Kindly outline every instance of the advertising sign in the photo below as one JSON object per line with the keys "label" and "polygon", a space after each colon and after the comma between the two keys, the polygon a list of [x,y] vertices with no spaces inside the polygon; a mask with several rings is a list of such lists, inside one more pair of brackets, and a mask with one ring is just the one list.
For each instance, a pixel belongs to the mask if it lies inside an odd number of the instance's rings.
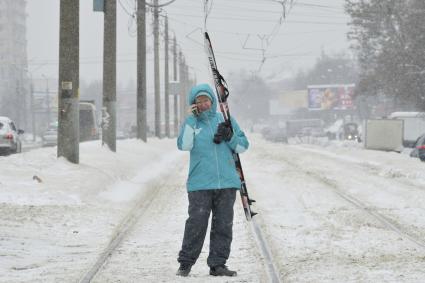
{"label": "advertising sign", "polygon": [[314,85],[308,86],[308,105],[310,110],[338,110],[353,109],[354,107],[353,103],[354,93],[355,84],[350,84],[348,85]]}

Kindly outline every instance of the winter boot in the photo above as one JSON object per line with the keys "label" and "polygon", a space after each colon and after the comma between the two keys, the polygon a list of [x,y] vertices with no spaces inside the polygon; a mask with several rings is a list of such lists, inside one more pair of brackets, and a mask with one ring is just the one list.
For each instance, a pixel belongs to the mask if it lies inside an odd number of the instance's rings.
{"label": "winter boot", "polygon": [[227,266],[223,265],[218,265],[220,266],[211,267],[210,270],[209,274],[215,276],[228,276],[232,277],[233,276],[237,276],[237,272],[228,269]]}
{"label": "winter boot", "polygon": [[176,274],[176,275],[186,277],[188,276],[191,270],[192,265],[190,264],[185,263],[181,263],[179,268]]}

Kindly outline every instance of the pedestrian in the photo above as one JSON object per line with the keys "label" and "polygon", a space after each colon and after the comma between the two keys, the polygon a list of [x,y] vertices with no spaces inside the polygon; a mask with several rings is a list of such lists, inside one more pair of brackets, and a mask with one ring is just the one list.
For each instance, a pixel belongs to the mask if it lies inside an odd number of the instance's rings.
{"label": "pedestrian", "polygon": [[188,100],[191,112],[182,125],[177,142],[178,148],[185,151],[190,151],[190,164],[188,178],[186,184],[189,204],[188,211],[189,216],[186,221],[182,246],[178,256],[179,268],[176,275],[188,276],[202,249],[207,230],[209,217],[212,211],[210,238],[210,245],[207,263],[210,268],[209,274],[215,276],[236,276],[237,272],[228,269],[225,265],[230,253],[232,239],[233,209],[237,191],[242,185],[234,163],[232,152],[241,153],[247,149],[249,144],[244,132],[240,129],[235,119],[231,117],[232,128],[225,122],[222,114],[216,111],[217,107],[217,101],[213,91],[208,84],[201,84],[192,88]]}

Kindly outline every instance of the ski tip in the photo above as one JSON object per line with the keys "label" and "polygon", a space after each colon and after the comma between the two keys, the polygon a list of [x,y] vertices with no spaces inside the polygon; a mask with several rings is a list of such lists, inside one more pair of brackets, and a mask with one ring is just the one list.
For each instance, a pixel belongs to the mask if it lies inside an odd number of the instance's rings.
{"label": "ski tip", "polygon": [[251,218],[258,214],[258,213],[251,211]]}
{"label": "ski tip", "polygon": [[248,202],[251,206],[252,203],[256,202],[256,201],[252,199],[248,199]]}

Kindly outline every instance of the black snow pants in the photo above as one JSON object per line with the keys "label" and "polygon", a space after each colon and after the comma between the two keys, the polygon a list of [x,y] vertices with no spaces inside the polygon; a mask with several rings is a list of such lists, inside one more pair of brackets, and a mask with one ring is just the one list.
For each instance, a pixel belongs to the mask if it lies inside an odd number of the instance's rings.
{"label": "black snow pants", "polygon": [[212,216],[210,236],[210,244],[209,255],[207,261],[208,266],[212,267],[225,264],[229,256],[232,239],[233,213],[233,207],[236,196],[236,189],[218,189],[214,190],[201,190],[188,193],[189,205],[188,212],[189,216],[186,221],[183,241],[181,250],[178,257],[178,262],[193,265],[200,255],[206,234],[210,214],[212,210]]}

